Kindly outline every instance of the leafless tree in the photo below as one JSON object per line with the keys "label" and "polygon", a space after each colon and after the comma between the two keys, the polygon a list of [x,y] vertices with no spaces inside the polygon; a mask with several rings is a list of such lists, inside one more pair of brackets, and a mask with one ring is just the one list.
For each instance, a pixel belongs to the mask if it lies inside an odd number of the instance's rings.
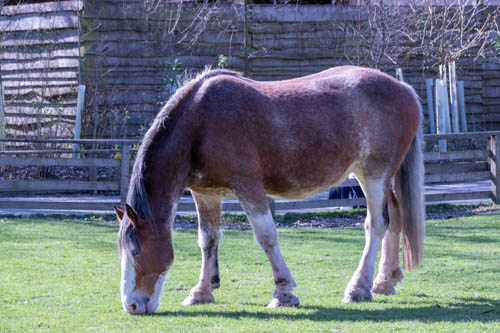
{"label": "leafless tree", "polygon": [[431,0],[416,2],[405,2],[381,0],[374,1],[366,0],[360,0],[359,21],[355,24],[344,25],[346,32],[351,34],[356,50],[354,54],[346,51],[346,58],[351,62],[378,68],[389,66],[394,67],[403,66],[411,59],[421,59],[424,69],[467,57],[474,59],[487,56],[491,49],[494,33],[499,31],[500,10],[498,6],[485,5],[482,1],[470,0]]}

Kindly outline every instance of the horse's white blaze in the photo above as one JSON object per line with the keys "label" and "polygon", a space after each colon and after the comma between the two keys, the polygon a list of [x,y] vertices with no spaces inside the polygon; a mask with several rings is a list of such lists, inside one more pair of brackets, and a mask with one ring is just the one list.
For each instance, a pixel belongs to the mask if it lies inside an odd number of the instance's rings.
{"label": "horse's white blaze", "polygon": [[[156,310],[158,307],[160,302],[160,298],[163,291],[164,284],[166,277],[167,273],[165,272],[159,276],[157,282],[156,282],[153,294],[150,299],[147,310],[148,312],[152,312]],[[168,271],[168,266],[167,269]]]}
{"label": "horse's white blaze", "polygon": [[125,250],[122,250],[121,257],[121,286],[120,290],[121,292],[121,299],[123,307],[127,312],[127,302],[133,297],[133,293],[135,286],[136,274],[134,266],[131,258],[126,254]]}

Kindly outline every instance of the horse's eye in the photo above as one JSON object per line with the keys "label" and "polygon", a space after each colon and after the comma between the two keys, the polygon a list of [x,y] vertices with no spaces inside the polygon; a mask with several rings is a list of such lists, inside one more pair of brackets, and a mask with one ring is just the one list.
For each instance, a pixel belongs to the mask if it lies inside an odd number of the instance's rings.
{"label": "horse's eye", "polygon": [[131,230],[127,233],[128,243],[129,241],[130,250],[132,255],[135,256],[139,255],[141,253],[141,249],[140,242],[136,234]]}

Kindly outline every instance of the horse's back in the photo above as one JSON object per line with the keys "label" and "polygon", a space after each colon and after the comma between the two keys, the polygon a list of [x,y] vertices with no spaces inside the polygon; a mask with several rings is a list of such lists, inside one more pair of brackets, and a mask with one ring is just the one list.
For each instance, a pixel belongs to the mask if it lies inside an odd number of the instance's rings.
{"label": "horse's back", "polygon": [[203,125],[202,154],[205,161],[210,160],[219,177],[236,172],[262,178],[271,194],[300,197],[340,181],[355,163],[372,155],[396,160],[400,159],[412,139],[408,133],[415,133],[418,126],[419,114],[414,99],[406,86],[387,75],[375,70],[349,66],[332,69],[305,77],[285,81],[265,82],[254,81],[233,76],[217,76],[205,82],[197,96]]}

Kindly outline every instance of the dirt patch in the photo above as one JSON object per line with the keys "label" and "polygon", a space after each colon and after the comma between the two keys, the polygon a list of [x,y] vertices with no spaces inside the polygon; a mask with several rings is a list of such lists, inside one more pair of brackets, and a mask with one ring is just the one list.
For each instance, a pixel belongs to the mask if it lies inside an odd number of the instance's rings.
{"label": "dirt patch", "polygon": [[[355,209],[351,210],[311,213],[290,213],[282,215],[279,214],[275,216],[276,226],[279,228],[328,228],[363,227],[366,214],[366,209]],[[428,205],[426,211],[426,220],[442,220],[480,215],[500,214],[500,205],[462,205],[440,204],[438,205]],[[241,215],[224,214],[221,223],[222,229],[229,230],[250,230],[251,228],[245,216]],[[175,226],[176,229],[198,229],[197,220],[196,216],[177,216]]]}
{"label": "dirt patch", "polygon": [[[356,209],[322,212],[295,213],[279,214],[275,215],[275,220],[277,228],[331,228],[362,227],[366,216],[366,209]],[[444,220],[448,219],[479,215],[488,215],[500,213],[500,205],[462,205],[440,204],[427,206],[427,220]],[[116,219],[114,214],[108,214],[92,215],[94,214],[83,215],[71,214],[73,215],[55,214],[48,215],[34,214],[29,218],[60,220],[69,220],[82,221],[86,223],[103,223],[113,225],[117,225]],[[251,228],[245,215],[223,213],[221,221],[221,227],[225,230],[250,230]],[[177,215],[174,228],[180,230],[196,230],[198,226],[196,215]],[[26,215],[1,215],[2,218],[26,218]]]}

